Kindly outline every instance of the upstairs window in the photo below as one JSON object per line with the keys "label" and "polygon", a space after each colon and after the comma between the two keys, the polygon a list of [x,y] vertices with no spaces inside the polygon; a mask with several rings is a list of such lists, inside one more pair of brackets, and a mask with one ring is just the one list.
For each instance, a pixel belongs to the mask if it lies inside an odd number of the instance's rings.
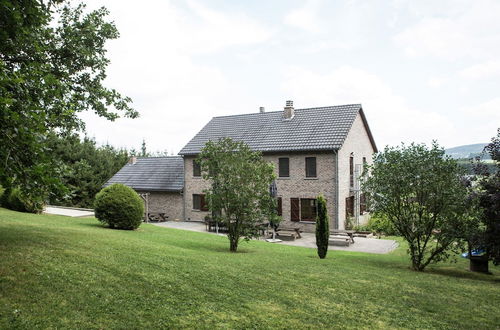
{"label": "upstairs window", "polygon": [[289,158],[279,158],[279,177],[289,177]]}
{"label": "upstairs window", "polygon": [[306,157],[305,160],[305,164],[306,164],[305,168],[306,172],[306,177],[310,178],[314,178],[317,177],[316,166],[316,157]]}
{"label": "upstairs window", "polygon": [[193,176],[196,177],[200,177],[201,175],[201,167],[197,160],[195,158],[193,161]]}
{"label": "upstairs window", "polygon": [[354,185],[354,158],[351,154],[349,161],[349,168],[350,182],[350,186],[353,187]]}

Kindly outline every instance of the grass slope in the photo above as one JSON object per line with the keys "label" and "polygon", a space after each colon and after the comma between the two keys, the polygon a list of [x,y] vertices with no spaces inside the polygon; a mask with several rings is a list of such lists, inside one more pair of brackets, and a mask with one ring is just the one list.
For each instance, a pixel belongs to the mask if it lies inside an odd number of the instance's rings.
{"label": "grass slope", "polygon": [[105,229],[94,219],[75,219],[61,216],[31,215],[0,209],[0,328],[147,328],[160,327],[183,328],[360,328],[498,328],[500,324],[500,277],[496,268],[493,276],[469,273],[465,260],[430,268],[428,272],[418,273],[408,269],[409,262],[402,247],[390,255],[376,255],[330,251],[325,260],[319,260],[314,249],[271,244],[255,241],[241,245],[240,254],[228,253],[228,243],[225,237],[157,227],[145,224],[137,231],[124,231]]}

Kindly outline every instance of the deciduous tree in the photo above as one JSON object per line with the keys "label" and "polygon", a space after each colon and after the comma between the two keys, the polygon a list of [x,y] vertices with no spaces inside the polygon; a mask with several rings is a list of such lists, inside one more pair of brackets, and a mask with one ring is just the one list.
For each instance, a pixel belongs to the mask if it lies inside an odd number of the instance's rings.
{"label": "deciduous tree", "polygon": [[484,254],[483,258],[479,258],[471,259],[471,270],[488,271],[488,261],[491,260],[496,265],[500,265],[500,130],[499,128],[496,135],[483,151],[489,153],[496,169],[496,171],[491,172],[487,166],[478,158],[474,168],[475,175],[472,186],[472,198],[477,199],[479,206],[477,217],[470,222],[464,235],[469,243],[469,252],[473,249],[484,250]]}
{"label": "deciduous tree", "polygon": [[444,150],[434,143],[430,149],[423,145],[412,144],[408,146],[403,145],[399,147],[386,147],[384,151],[375,155],[373,165],[368,166],[363,176],[363,190],[369,193],[373,211],[384,213],[407,242],[413,269],[421,271],[428,265],[448,258],[450,254],[461,250],[461,245],[456,243],[457,237],[463,228],[468,211],[466,206],[467,190],[462,181],[463,170],[455,160],[444,156]]}
{"label": "deciduous tree", "polygon": [[247,240],[258,236],[258,224],[273,216],[276,206],[275,199],[270,196],[269,187],[275,177],[273,165],[265,161],[260,153],[252,151],[245,143],[234,141],[228,137],[215,142],[211,141],[207,142],[198,158],[202,171],[203,178],[209,181],[211,185],[209,189],[205,191],[209,209],[212,213],[217,215],[219,221],[223,222],[228,230],[228,236],[230,243],[230,251],[236,252],[241,238]]}
{"label": "deciduous tree", "polygon": [[98,115],[114,121],[121,114],[128,117],[136,118],[139,114],[130,107],[131,100],[114,90],[104,86],[108,63],[105,46],[107,40],[118,38],[119,34],[114,24],[106,20],[108,12],[104,7],[91,12],[86,12],[83,3],[73,8],[67,0],[0,0],[0,146],[0,183],[9,186],[21,186],[23,194],[35,198],[44,198],[52,185],[57,184],[57,173],[53,173],[53,163],[46,143],[49,133],[61,133],[84,129],[84,124],[77,114],[83,111],[93,111]]}

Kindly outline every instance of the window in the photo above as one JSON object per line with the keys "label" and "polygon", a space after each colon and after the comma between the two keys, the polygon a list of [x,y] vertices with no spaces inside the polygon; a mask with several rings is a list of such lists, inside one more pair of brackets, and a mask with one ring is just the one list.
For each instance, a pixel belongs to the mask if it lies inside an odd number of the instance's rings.
{"label": "window", "polygon": [[364,193],[361,193],[360,196],[360,215],[363,215],[366,211],[367,213],[367,208],[366,197]]}
{"label": "window", "polygon": [[279,177],[289,177],[289,158],[279,158]]}
{"label": "window", "polygon": [[348,219],[354,216],[354,196],[349,196],[351,197],[347,197],[345,201],[346,205],[345,212],[346,210],[346,219]]}
{"label": "window", "polygon": [[277,199],[277,214],[278,216],[282,216],[282,199],[283,198],[279,197]]}
{"label": "window", "polygon": [[299,198],[292,198],[290,199],[291,211],[291,221],[299,221],[300,219],[300,202]]}
{"label": "window", "polygon": [[317,210],[316,203],[316,199],[302,199],[300,200],[301,214],[301,220],[304,221],[315,221],[316,219]]}
{"label": "window", "polygon": [[208,211],[208,207],[207,207],[205,199],[205,195],[201,194],[193,194],[193,209],[196,210],[204,211]]}
{"label": "window", "polygon": [[305,158],[306,166],[306,177],[315,177],[317,176],[316,169],[316,157],[307,157]]}
{"label": "window", "polygon": [[193,176],[196,177],[200,177],[201,175],[201,169],[200,165],[196,159],[194,159],[193,162]]}
{"label": "window", "polygon": [[353,187],[354,185],[354,159],[353,155],[351,155],[349,161],[349,168],[350,182],[350,186]]}
{"label": "window", "polygon": [[315,221],[317,213],[317,204],[316,199],[304,198],[305,199],[294,198],[290,198],[291,206],[291,221]]}

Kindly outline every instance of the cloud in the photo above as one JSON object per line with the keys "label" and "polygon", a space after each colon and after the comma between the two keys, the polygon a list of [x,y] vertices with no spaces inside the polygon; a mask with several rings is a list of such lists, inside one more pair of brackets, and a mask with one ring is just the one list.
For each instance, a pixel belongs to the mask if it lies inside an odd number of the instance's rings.
{"label": "cloud", "polygon": [[[118,119],[115,123],[111,123],[91,113],[80,114],[87,124],[87,131],[100,142],[108,142],[115,146],[139,148],[144,137],[150,150],[168,150],[177,153],[214,115],[231,113],[230,107],[239,102],[245,93],[238,84],[232,83],[225,72],[219,65],[197,61],[197,57],[216,54],[225,51],[228,47],[255,45],[263,42],[272,36],[272,31],[259,21],[249,17],[244,12],[222,13],[195,1],[189,1],[186,5],[165,1],[149,1],[147,6],[137,6],[133,2],[109,1],[105,3],[121,34],[121,38],[110,42],[108,46],[111,62],[106,83],[134,100],[133,107],[140,112],[141,117],[137,119]],[[89,7],[94,8],[101,4],[90,2]],[[131,22],[131,17],[139,19]]]}
{"label": "cloud", "polygon": [[[449,2],[446,6],[435,6],[436,1],[431,2],[433,6],[414,4],[410,6],[417,17],[418,21],[395,35],[394,40],[397,46],[402,47],[408,56],[413,57],[431,56],[447,60],[456,60],[461,58],[488,59],[496,58],[500,52],[500,23],[498,19],[500,11],[500,5],[499,1],[480,0],[462,3],[461,7]],[[423,4],[430,4],[424,0]]]}
{"label": "cloud", "polygon": [[431,111],[423,111],[410,107],[404,98],[395,94],[391,87],[384,82],[380,77],[360,69],[347,66],[342,66],[328,73],[320,73],[296,67],[288,68],[282,89],[287,95],[292,95],[296,105],[299,109],[303,104],[309,107],[316,106],[362,103],[377,144],[381,147],[387,144],[394,145],[404,142],[421,142],[430,143],[434,138],[443,143],[447,143],[456,135],[453,124],[442,115]]}
{"label": "cloud", "polygon": [[448,82],[448,78],[444,77],[432,76],[434,77],[429,78],[428,82],[427,82],[430,87],[433,88],[439,88],[441,87]]}
{"label": "cloud", "polygon": [[291,26],[304,30],[311,33],[317,33],[321,31],[321,21],[319,17],[320,1],[318,0],[308,0],[302,7],[291,10],[284,18],[284,23]]}
{"label": "cloud", "polygon": [[476,80],[483,79],[500,76],[500,60],[491,60],[493,61],[488,61],[470,66],[463,70],[459,72],[459,76],[463,78]]}
{"label": "cloud", "polygon": [[466,132],[469,137],[469,143],[478,142],[487,142],[496,134],[496,130],[500,128],[500,96],[478,104],[462,107],[459,111],[462,115],[467,116],[467,120],[464,124],[463,131]]}

